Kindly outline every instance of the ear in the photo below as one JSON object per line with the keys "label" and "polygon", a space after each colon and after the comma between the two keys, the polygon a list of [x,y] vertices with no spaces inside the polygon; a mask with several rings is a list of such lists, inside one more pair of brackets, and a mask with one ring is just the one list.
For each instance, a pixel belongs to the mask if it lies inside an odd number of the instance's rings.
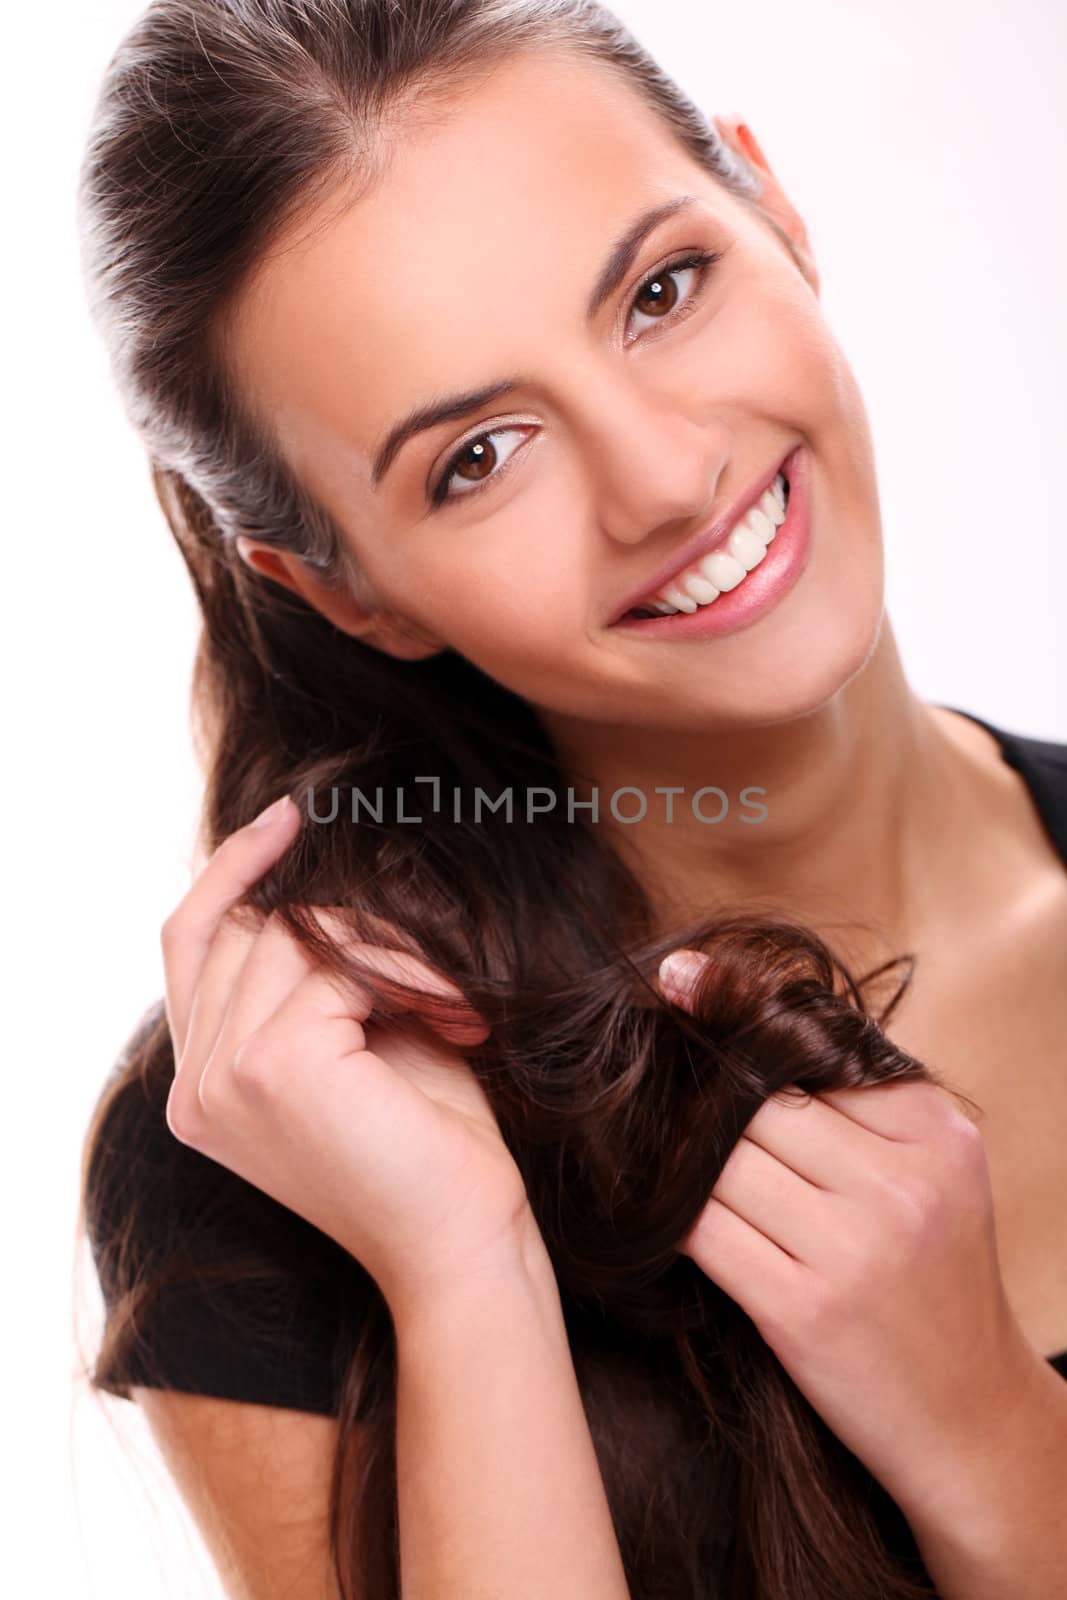
{"label": "ear", "polygon": [[236,540],[240,558],[251,569],[295,593],[342,631],[398,659],[405,660],[425,659],[449,647],[446,643],[399,614],[363,603],[349,589],[333,590],[314,577],[299,557],[241,535]]}
{"label": "ear", "polygon": [[817,296],[820,290],[819,277],[804,222],[782,189],[753,133],[740,118],[714,116],[712,119],[719,134],[735,153],[757,169],[764,189],[756,202],[786,234],[801,270]]}

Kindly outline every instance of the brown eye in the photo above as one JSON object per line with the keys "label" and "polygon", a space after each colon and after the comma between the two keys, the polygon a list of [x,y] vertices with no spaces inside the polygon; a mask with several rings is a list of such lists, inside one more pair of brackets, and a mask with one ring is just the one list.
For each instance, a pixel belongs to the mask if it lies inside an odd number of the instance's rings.
{"label": "brown eye", "polygon": [[519,442],[527,429],[512,424],[490,430],[470,440],[452,455],[435,486],[430,491],[431,504],[435,506],[478,492],[480,483],[502,475],[517,446],[499,448],[493,441],[510,438]]}
{"label": "brown eye", "polygon": [[721,257],[721,253],[698,251],[664,266],[644,281],[630,303],[630,317],[645,317],[654,322],[679,322],[697,307],[710,269]]}
{"label": "brown eye", "polygon": [[497,462],[497,453],[487,435],[486,439],[473,442],[456,458],[452,471],[466,481],[480,481],[489,476]]}
{"label": "brown eye", "polygon": [[679,292],[672,273],[666,272],[655,277],[644,285],[634,301],[635,308],[645,314],[655,317],[664,313],[669,313],[678,302]]}

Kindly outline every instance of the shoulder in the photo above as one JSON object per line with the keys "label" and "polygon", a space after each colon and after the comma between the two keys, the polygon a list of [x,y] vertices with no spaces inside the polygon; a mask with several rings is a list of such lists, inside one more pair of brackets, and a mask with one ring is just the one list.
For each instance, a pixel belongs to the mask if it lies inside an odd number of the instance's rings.
{"label": "shoulder", "polygon": [[1017,775],[1015,782],[1021,781],[1033,810],[1061,860],[1067,865],[1067,743],[1023,733],[993,723],[975,713],[952,706],[933,706],[932,710],[950,733],[969,741],[972,749],[983,753],[990,772],[1006,776],[1008,768]]}

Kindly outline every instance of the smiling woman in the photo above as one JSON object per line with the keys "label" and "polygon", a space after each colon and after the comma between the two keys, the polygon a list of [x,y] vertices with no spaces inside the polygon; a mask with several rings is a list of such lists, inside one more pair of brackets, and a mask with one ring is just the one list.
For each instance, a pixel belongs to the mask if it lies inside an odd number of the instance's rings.
{"label": "smiling woman", "polygon": [[[155,0],[114,55],[97,106],[81,180],[81,221],[89,302],[202,610],[194,705],[206,769],[202,872],[162,929],[166,996],[146,1013],[103,1091],[85,1148],[84,1212],[109,1316],[92,1381],[144,1405],[235,1594],[442,1600],[483,1595],[691,1600],[1040,1600],[1064,1554],[1053,1497],[1067,1457],[1067,1389],[1044,1355],[1067,1347],[1062,1168],[1067,1082],[1050,1062],[1067,992],[1067,752],[920,701],[906,682],[884,610],[882,529],[872,440],[855,377],[826,319],[805,227],[746,127],[704,118],[605,8],[584,0]],[[766,801],[713,815],[674,798],[712,789]],[[419,816],[366,808],[365,796],[421,789]],[[503,791],[542,797],[518,818],[497,801]],[[600,792],[668,803],[599,809]]]}

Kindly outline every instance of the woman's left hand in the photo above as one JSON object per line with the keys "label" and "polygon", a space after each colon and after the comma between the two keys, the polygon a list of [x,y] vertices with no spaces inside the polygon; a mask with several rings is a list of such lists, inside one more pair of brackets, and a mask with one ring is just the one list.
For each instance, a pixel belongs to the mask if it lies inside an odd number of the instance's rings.
{"label": "woman's left hand", "polygon": [[[734,1147],[700,1217],[680,1248],[745,1311],[798,1387],[832,1430],[900,1503],[922,1503],[971,1452],[993,1449],[1005,1406],[1030,1404],[1037,1353],[1028,1343],[1007,1301],[996,1249],[992,1190],[981,1132],[942,1089],[924,1081],[905,1081],[806,1095],[794,1088],[763,1103]],[[688,989],[684,966],[674,978],[666,968],[660,986],[671,1001],[685,1007]]]}

